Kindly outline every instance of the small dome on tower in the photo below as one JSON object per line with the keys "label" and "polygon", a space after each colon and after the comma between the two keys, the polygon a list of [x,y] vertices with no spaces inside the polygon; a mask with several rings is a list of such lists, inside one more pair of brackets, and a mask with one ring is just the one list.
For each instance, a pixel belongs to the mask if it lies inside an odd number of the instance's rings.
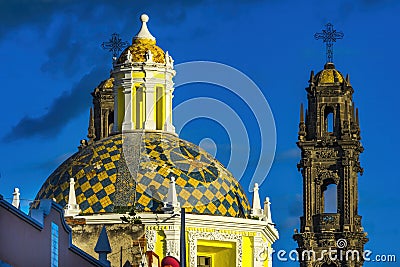
{"label": "small dome on tower", "polygon": [[132,44],[123,51],[120,56],[117,62],[119,64],[123,63],[127,60],[133,62],[146,62],[150,57],[152,62],[165,64],[165,52],[161,48],[156,45],[156,40],[154,36],[150,32],[147,27],[147,23],[149,19],[148,15],[142,14],[140,18],[142,25],[138,33],[134,36],[132,40]]}
{"label": "small dome on tower", "polygon": [[342,74],[339,71],[335,69],[335,65],[333,63],[329,62],[324,65],[324,69],[315,75],[316,85],[323,85],[332,84],[343,83],[344,79]]}

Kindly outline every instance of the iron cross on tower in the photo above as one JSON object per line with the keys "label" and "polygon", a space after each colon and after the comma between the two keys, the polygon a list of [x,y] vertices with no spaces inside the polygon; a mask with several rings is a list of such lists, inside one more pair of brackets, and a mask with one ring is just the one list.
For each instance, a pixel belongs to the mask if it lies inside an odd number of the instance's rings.
{"label": "iron cross on tower", "polygon": [[338,32],[334,29],[332,24],[328,23],[327,25],[326,23],[326,28],[324,31],[323,29],[321,33],[315,33],[314,37],[318,40],[319,39],[323,39],[323,42],[326,43],[326,50],[327,62],[333,62],[333,43],[338,39],[343,39],[344,35],[343,32]]}
{"label": "iron cross on tower", "polygon": [[115,61],[117,59],[119,52],[123,50],[129,43],[125,41],[124,40],[123,42],[118,33],[113,33],[111,39],[107,42],[103,42],[102,45],[101,45],[103,49],[108,49],[108,51],[113,53],[113,61]]}

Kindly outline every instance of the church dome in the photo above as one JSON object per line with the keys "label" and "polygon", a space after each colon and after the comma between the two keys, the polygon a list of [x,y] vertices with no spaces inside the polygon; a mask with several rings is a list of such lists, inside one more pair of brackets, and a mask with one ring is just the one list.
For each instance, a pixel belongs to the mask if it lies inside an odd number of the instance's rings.
{"label": "church dome", "polygon": [[330,84],[343,83],[344,79],[342,74],[337,70],[336,71],[335,66],[333,63],[327,62],[329,63],[326,63],[323,70],[316,74],[315,78],[317,83],[317,85],[325,85]]}
{"label": "church dome", "polygon": [[147,27],[147,23],[149,18],[146,14],[142,14],[140,18],[142,23],[142,26],[138,33],[133,37],[132,41],[132,45],[126,48],[121,54],[117,62],[120,64],[128,60],[132,62],[146,62],[146,53],[151,52],[152,56],[152,61],[156,63],[160,63],[165,64],[165,52],[161,48],[156,45],[156,40],[154,36],[152,36]]}
{"label": "church dome", "polygon": [[104,213],[127,211],[133,207],[140,211],[160,211],[166,198],[171,177],[175,177],[178,200],[187,212],[202,214],[218,215],[236,217],[246,217],[250,212],[250,206],[246,196],[240,184],[222,164],[201,148],[187,141],[180,139],[175,134],[152,132],[134,132],[116,135],[100,140],[82,148],[63,163],[53,172],[45,182],[37,195],[36,199],[52,198],[63,207],[68,203],[69,187],[69,181],[71,177],[75,179],[75,189],[77,203],[83,214]]}

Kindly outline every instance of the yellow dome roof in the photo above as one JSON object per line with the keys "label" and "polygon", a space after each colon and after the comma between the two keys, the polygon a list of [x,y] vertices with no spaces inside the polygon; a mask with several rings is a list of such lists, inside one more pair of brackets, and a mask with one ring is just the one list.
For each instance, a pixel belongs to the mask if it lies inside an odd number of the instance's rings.
{"label": "yellow dome roof", "polygon": [[316,77],[317,85],[323,85],[339,83],[343,83],[344,79],[342,74],[338,71],[335,68],[335,67],[333,63],[326,63],[323,70],[316,74]]}
{"label": "yellow dome roof", "polygon": [[155,40],[147,39],[134,39],[131,46],[130,46],[124,50],[118,60],[118,63],[122,63],[126,61],[128,58],[128,51],[129,49],[132,57],[132,62],[145,62],[146,60],[146,55],[147,51],[151,51],[153,58],[153,62],[157,63],[161,63],[165,64],[165,53],[161,48],[156,45],[156,41]]}
{"label": "yellow dome roof", "polygon": [[160,211],[167,196],[170,179],[175,177],[178,200],[187,212],[238,217],[246,217],[250,212],[250,206],[246,196],[238,181],[215,159],[202,149],[195,145],[170,134],[136,132],[113,136],[96,142],[82,149],[68,159],[55,170],[46,181],[38,193],[36,199],[55,198],[60,205],[64,206],[68,203],[69,185],[69,180],[72,176],[76,180],[75,187],[77,201],[83,214],[126,211],[134,207],[139,210],[146,211]]}
{"label": "yellow dome roof", "polygon": [[146,14],[142,14],[140,18],[142,23],[141,29],[139,31],[133,38],[132,45],[125,49],[121,54],[118,60],[118,63],[124,63],[128,58],[129,51],[130,53],[132,63],[133,62],[146,62],[146,54],[149,50],[152,55],[152,61],[156,63],[165,63],[165,53],[161,48],[156,45],[156,39],[152,36],[147,27],[147,23],[149,18]]}

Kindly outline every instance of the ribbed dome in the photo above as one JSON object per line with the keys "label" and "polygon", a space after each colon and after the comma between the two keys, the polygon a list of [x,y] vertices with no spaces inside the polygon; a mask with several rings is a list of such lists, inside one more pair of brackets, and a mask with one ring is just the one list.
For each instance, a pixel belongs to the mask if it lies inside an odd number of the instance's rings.
{"label": "ribbed dome", "polygon": [[116,135],[96,142],[82,149],[68,159],[55,170],[46,181],[37,195],[36,199],[55,198],[60,205],[64,206],[68,203],[69,183],[70,176],[76,179],[75,188],[77,201],[83,214],[114,212],[130,209],[133,205],[137,210],[150,211],[160,210],[167,195],[170,178],[175,176],[178,199],[187,212],[216,215],[231,216],[247,216],[250,210],[250,206],[245,194],[237,180],[216,160],[201,148],[174,135],[151,132],[135,132]]}
{"label": "ribbed dome", "polygon": [[317,82],[317,85],[325,85],[330,84],[343,83],[344,79],[342,74],[338,71],[335,68],[334,64],[332,63],[326,63],[323,70],[318,73],[317,73],[315,77]]}

